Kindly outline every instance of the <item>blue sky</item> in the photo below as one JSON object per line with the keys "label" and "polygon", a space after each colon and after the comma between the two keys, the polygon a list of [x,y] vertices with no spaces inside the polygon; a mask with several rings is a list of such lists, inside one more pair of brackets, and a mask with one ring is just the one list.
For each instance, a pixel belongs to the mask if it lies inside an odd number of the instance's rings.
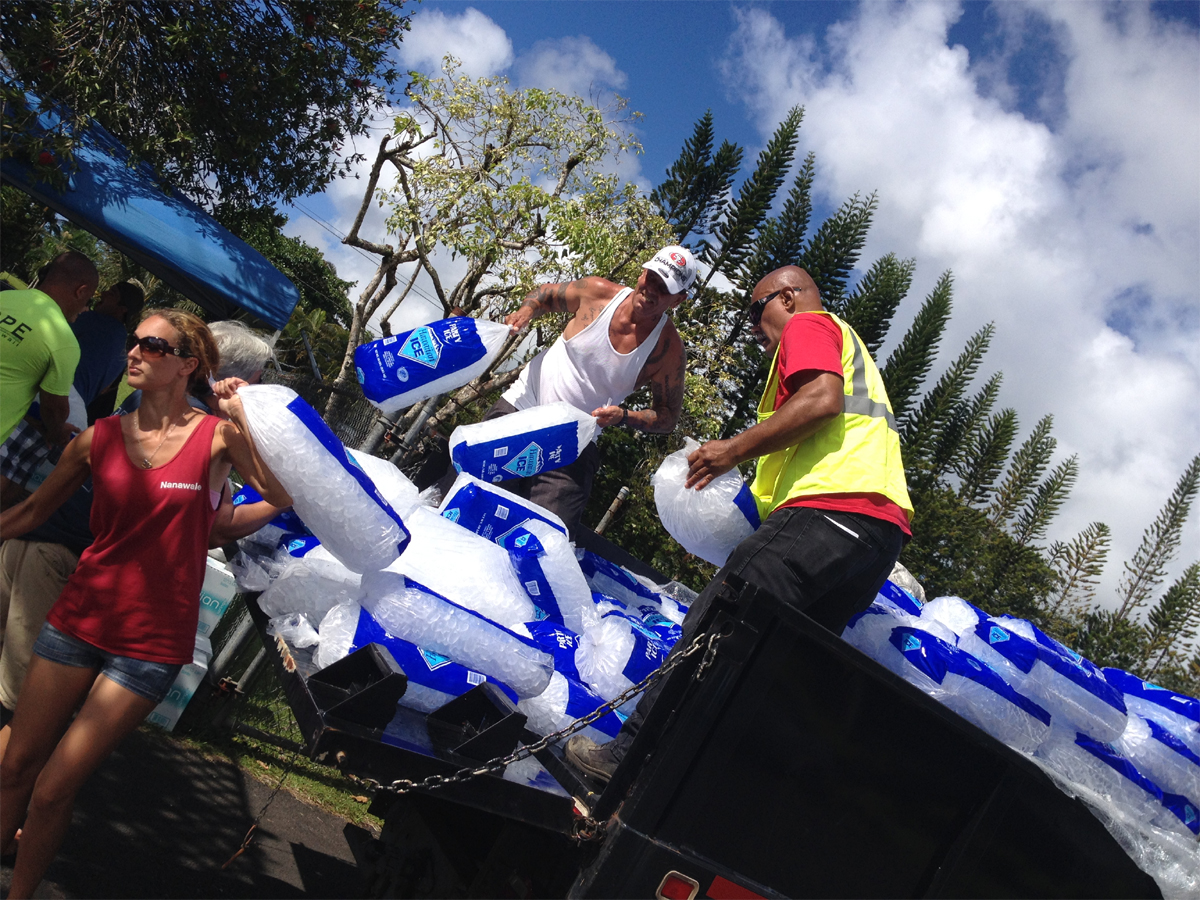
{"label": "blue sky", "polygon": [[[995,3],[469,2],[428,0],[417,8],[400,62],[431,73],[445,52],[458,56],[469,74],[506,76],[519,86],[551,87],[606,98],[615,90],[645,117],[636,126],[645,154],[623,162],[620,173],[646,190],[657,184],[699,116],[712,109],[719,139],[735,140],[752,160],[791,105],[806,107],[798,153],[816,153],[818,217],[856,193],[877,192],[879,204],[862,267],[889,251],[916,260],[916,281],[892,328],[897,338],[938,277],[948,269],[955,275],[955,312],[943,346],[943,366],[982,325],[994,321],[997,331],[981,377],[1003,370],[1001,404],[1016,408],[1025,434],[1043,414],[1053,414],[1060,458],[1077,453],[1082,474],[1050,537],[1066,540],[1095,519],[1107,522],[1115,533],[1103,589],[1115,591],[1122,567],[1200,444],[1200,3]],[[345,278],[365,279],[374,267],[341,246],[325,225],[345,231],[359,202],[352,180],[301,203],[287,229],[323,248]],[[405,302],[392,324],[410,327],[436,314],[419,296]],[[1200,511],[1192,511],[1181,559],[1200,559]]]}

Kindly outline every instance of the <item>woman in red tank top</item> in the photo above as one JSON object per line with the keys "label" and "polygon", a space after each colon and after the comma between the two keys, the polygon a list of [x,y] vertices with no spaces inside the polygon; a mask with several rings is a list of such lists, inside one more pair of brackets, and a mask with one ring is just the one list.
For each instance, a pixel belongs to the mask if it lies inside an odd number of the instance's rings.
{"label": "woman in red tank top", "polygon": [[191,661],[207,550],[216,507],[209,496],[220,491],[232,466],[271,503],[286,507],[291,500],[256,453],[233,379],[216,385],[221,407],[230,422],[196,412],[186,401],[187,389],[207,380],[217,366],[217,347],[202,320],[177,310],[153,310],[139,326],[128,356],[128,382],[143,391],[140,408],[131,415],[101,419],[69,443],[51,476],[29,499],[0,515],[0,539],[17,536],[40,524],[91,475],[95,486],[91,526],[95,537],[50,613],[36,645],[0,764],[0,853],[14,850],[18,827],[24,823],[9,897],[30,897],[55,854],[70,822],[74,796],[92,772],[162,699],[181,666]]}

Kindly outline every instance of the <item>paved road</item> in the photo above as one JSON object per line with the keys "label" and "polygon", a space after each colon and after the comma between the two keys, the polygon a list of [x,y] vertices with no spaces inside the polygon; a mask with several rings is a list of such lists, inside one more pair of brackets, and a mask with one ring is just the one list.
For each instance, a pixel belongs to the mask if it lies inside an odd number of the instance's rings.
{"label": "paved road", "polygon": [[[93,777],[79,797],[68,836],[37,895],[50,898],[273,898],[362,896],[362,883],[342,831],[345,821],[280,791],[269,807],[250,848],[223,871],[221,867],[241,845],[243,837],[274,787],[247,776],[232,762],[208,760],[166,738],[140,733],[133,734]],[[6,866],[0,871],[0,888],[6,896],[12,870]]]}

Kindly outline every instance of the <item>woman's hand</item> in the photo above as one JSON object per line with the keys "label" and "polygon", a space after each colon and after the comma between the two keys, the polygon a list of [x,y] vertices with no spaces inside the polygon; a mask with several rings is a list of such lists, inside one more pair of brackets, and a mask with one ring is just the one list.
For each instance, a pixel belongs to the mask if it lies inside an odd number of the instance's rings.
{"label": "woman's hand", "polygon": [[237,377],[231,377],[215,382],[212,386],[213,394],[217,397],[220,411],[227,417],[232,419],[235,412],[241,412],[241,398],[237,396],[237,391],[241,386],[245,386],[249,383]]}

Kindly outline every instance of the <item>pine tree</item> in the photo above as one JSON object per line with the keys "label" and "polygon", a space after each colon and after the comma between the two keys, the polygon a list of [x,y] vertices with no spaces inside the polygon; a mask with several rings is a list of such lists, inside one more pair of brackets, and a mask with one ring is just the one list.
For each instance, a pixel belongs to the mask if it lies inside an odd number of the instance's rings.
{"label": "pine tree", "polygon": [[1175,489],[1156,519],[1143,535],[1142,542],[1132,560],[1125,564],[1125,573],[1119,589],[1119,604],[1116,614],[1117,620],[1124,620],[1147,603],[1155,588],[1162,582],[1169,564],[1180,544],[1183,526],[1186,521],[1193,501],[1200,489],[1200,454],[1192,460],[1177,484]]}
{"label": "pine tree", "polygon": [[1097,582],[1102,572],[1111,542],[1111,532],[1108,526],[1101,522],[1093,522],[1068,543],[1054,542],[1049,551],[1049,560],[1058,578],[1058,588],[1048,607],[1048,612],[1054,616],[1063,615],[1069,618],[1077,618],[1094,605]]}
{"label": "pine tree", "polygon": [[952,303],[952,275],[948,271],[942,275],[916,315],[908,330],[881,370],[881,375],[887,387],[894,414],[898,421],[906,417],[917,398],[918,392],[932,368],[945,327],[949,320]]}
{"label": "pine tree", "polygon": [[1145,647],[1137,669],[1146,679],[1154,678],[1163,670],[1179,663],[1195,649],[1197,632],[1200,627],[1200,561],[1191,564],[1148,614]]}

